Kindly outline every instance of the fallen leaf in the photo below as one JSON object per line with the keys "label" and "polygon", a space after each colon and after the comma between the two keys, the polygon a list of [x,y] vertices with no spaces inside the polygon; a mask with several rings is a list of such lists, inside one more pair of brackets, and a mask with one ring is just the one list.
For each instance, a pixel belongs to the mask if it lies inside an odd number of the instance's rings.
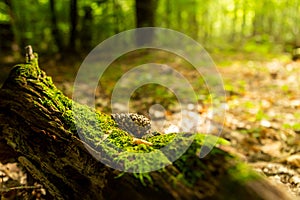
{"label": "fallen leaf", "polygon": [[280,141],[274,141],[274,142],[267,144],[261,147],[261,151],[264,153],[269,155],[273,157],[277,157],[281,155],[280,148],[281,150],[282,145]]}
{"label": "fallen leaf", "polygon": [[142,139],[134,138],[133,139],[133,144],[142,144],[149,145],[150,146],[154,144],[152,143]]}
{"label": "fallen leaf", "polygon": [[298,154],[294,154],[296,155],[292,155],[287,158],[287,162],[288,164],[293,166],[296,167],[300,167],[300,155]]}

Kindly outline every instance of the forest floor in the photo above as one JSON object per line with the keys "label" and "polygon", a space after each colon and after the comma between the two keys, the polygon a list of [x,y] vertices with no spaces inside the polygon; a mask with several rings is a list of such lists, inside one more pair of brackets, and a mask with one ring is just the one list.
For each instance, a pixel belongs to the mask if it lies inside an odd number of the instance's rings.
{"label": "forest floor", "polygon": [[[223,79],[225,91],[227,95],[224,103],[226,110],[221,136],[230,141],[231,145],[221,147],[239,156],[254,167],[258,172],[264,175],[274,183],[285,189],[293,195],[300,197],[300,78],[300,62],[292,62],[288,55],[273,55],[266,57],[255,54],[233,54],[229,55],[219,54],[213,54],[212,56]],[[163,116],[164,122],[157,120],[157,127],[162,126],[161,132],[180,131],[178,114],[180,110],[176,105],[174,97],[162,88],[146,88],[146,90],[136,91],[131,106],[131,111],[147,114],[148,105],[159,104],[165,107],[165,109],[159,109],[154,112],[153,116],[159,119]],[[122,68],[108,70],[103,78],[104,88],[98,88],[96,94],[96,108],[104,112],[110,113],[110,96],[116,80],[121,76],[123,72],[129,69],[133,59],[137,64],[147,61],[148,59],[137,60],[136,55],[128,59],[128,57],[119,60],[114,64]],[[72,97],[74,79],[80,64],[75,64],[71,67],[65,63],[58,64],[53,61],[47,61],[45,59],[40,61],[40,67],[45,70],[48,75],[52,76],[55,83],[67,96]],[[161,55],[156,58],[161,63],[165,63],[175,68],[189,80],[193,83],[193,87],[197,89],[203,87],[203,83],[191,70],[184,61],[174,59],[170,60]],[[191,109],[185,111],[184,117],[192,120],[195,115],[204,121],[203,126],[207,125],[210,108],[207,104],[207,98],[199,98],[198,101],[201,106],[190,105]],[[3,82],[10,67],[4,67],[1,78]],[[219,126],[223,122],[215,121]],[[199,127],[200,132],[205,127]],[[1,172],[4,167],[0,165]],[[201,91],[205,96],[205,91]]]}
{"label": "forest floor", "polygon": [[300,62],[292,62],[285,58],[276,57],[269,60],[235,60],[228,66],[219,68],[225,83],[225,89],[232,90],[227,98],[227,103],[229,108],[225,116],[224,132],[222,136],[230,140],[234,150],[239,153],[258,171],[265,175],[272,181],[280,185],[288,191],[299,197],[300,195],[300,91]]}

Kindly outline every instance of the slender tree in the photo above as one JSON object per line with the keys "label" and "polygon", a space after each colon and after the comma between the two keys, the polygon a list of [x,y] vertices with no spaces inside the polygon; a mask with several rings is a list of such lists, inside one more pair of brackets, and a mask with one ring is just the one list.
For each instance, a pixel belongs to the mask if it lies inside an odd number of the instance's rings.
{"label": "slender tree", "polygon": [[12,50],[12,46],[16,46],[18,50],[19,49],[18,45],[13,45],[9,43],[15,43],[19,44],[20,39],[16,37],[17,35],[16,25],[15,20],[15,15],[13,11],[12,1],[10,0],[4,0],[5,6],[6,4],[8,14],[9,16],[10,24],[1,24],[1,28],[0,32],[2,33],[1,36],[5,37],[5,40],[1,41],[0,44],[0,48],[3,49]]}
{"label": "slender tree", "polygon": [[120,31],[119,25],[120,23],[119,17],[121,10],[120,6],[116,0],[114,0],[112,1],[113,5],[113,11],[114,15],[113,13],[114,23],[114,33],[119,33]]}
{"label": "slender tree", "polygon": [[146,1],[142,0],[135,0],[136,12],[136,26],[139,27],[153,27],[155,24],[155,11],[157,7],[157,0],[150,0]]}
{"label": "slender tree", "polygon": [[78,11],[77,0],[71,0],[70,3],[70,35],[69,46],[69,50],[73,52],[76,51],[76,45],[77,33],[78,15]]}
{"label": "slender tree", "polygon": [[81,22],[81,26],[80,37],[81,37],[80,41],[81,47],[81,51],[89,51],[92,45],[93,35],[93,28],[94,22],[93,11],[91,7],[87,5],[87,6],[84,7],[84,15]]}
{"label": "slender tree", "polygon": [[242,10],[242,20],[241,27],[241,31],[240,35],[241,33],[241,38],[245,37],[246,35],[246,29],[247,13],[247,0],[245,0],[243,1]]}
{"label": "slender tree", "polygon": [[229,42],[232,43],[230,42],[235,42],[236,40],[237,34],[238,34],[236,29],[238,26],[237,27],[238,21],[238,17],[239,5],[239,1],[235,0],[234,3],[235,6],[234,7],[233,14],[234,12],[231,26],[231,34]]}
{"label": "slender tree", "polygon": [[51,29],[52,31],[52,35],[54,39],[55,43],[57,47],[59,52],[63,51],[64,47],[59,30],[57,23],[57,21],[55,9],[55,4],[56,4],[55,0],[49,0],[50,8],[51,19],[52,29]]}
{"label": "slender tree", "polygon": [[187,6],[190,6],[190,17],[189,15],[188,19],[190,22],[189,26],[188,27],[191,33],[190,34],[192,38],[197,39],[198,37],[198,33],[199,29],[197,17],[197,4],[196,0],[192,0],[194,1],[191,1],[190,5]]}
{"label": "slender tree", "polygon": [[165,3],[165,16],[166,14],[165,19],[166,26],[168,29],[171,25],[172,13],[172,7],[171,9],[172,4],[171,4],[170,0],[166,0]]}
{"label": "slender tree", "polygon": [[263,3],[261,2],[257,2],[254,7],[254,15],[252,23],[252,36],[257,36],[261,34],[262,34],[263,29],[264,15],[263,11],[264,12],[262,8],[263,8]]}
{"label": "slender tree", "polygon": [[[146,1],[142,0],[135,0],[136,18],[136,26],[137,28],[142,27],[154,27],[155,25],[155,13],[157,6],[157,0],[150,0]],[[146,35],[138,35],[136,39],[137,43],[138,44],[142,45],[144,44],[151,43],[153,39],[153,34],[155,34],[151,31],[148,31]]]}

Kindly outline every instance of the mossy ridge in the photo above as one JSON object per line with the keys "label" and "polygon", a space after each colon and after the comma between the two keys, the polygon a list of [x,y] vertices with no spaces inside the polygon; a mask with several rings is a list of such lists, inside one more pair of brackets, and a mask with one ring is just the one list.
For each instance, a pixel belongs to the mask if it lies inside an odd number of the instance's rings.
{"label": "mossy ridge", "polygon": [[[36,57],[31,63],[17,65],[13,71],[18,74],[27,79],[27,82],[34,84],[39,85],[44,95],[39,100],[42,105],[58,113],[63,113],[59,117],[63,123],[65,128],[75,135],[78,133],[82,134],[82,139],[95,149],[102,149],[107,150],[109,156],[117,161],[121,161],[125,168],[129,169],[135,166],[134,157],[131,153],[148,153],[164,147],[175,138],[184,138],[186,133],[171,134],[154,136],[146,139],[154,144],[150,146],[142,144],[137,145],[132,143],[132,136],[128,133],[119,129],[110,116],[103,113],[98,112],[91,108],[74,102],[63,94],[60,90],[56,88],[52,81],[51,77],[48,77],[38,66]],[[196,134],[193,142],[186,152],[176,161],[172,164],[181,171],[176,178],[191,187],[197,185],[201,181],[208,179],[209,173],[230,173],[235,180],[244,182],[250,178],[257,178],[252,171],[237,161],[237,165],[230,164],[228,167],[219,167],[227,171],[218,171],[214,167],[226,163],[226,159],[234,160],[229,154],[217,148],[213,148],[209,156],[212,160],[204,159],[199,159],[198,154],[207,135],[201,134]],[[151,173],[135,173],[134,176],[140,179],[144,186],[146,184],[145,180],[151,184]],[[168,163],[168,159],[163,153],[160,158],[155,158],[158,160],[164,159]],[[108,138],[103,143],[103,134],[109,134]],[[144,160],[146,168],[149,164],[150,160]],[[219,139],[218,143],[226,143],[224,139]],[[110,147],[116,147],[121,151],[115,151],[116,149]],[[164,173],[164,168],[159,172]],[[76,117],[74,114],[74,109],[76,112]],[[128,162],[122,162],[126,159]]]}
{"label": "mossy ridge", "polygon": [[[121,150],[125,150],[129,152],[151,152],[154,148],[142,144],[138,145],[132,143],[132,136],[128,133],[122,130],[120,130],[114,120],[108,115],[97,111],[87,106],[74,102],[63,94],[54,84],[51,77],[47,76],[38,66],[37,56],[28,63],[16,65],[13,71],[17,77],[25,77],[26,83],[24,84],[33,84],[38,87],[34,88],[40,88],[43,95],[38,98],[40,104],[52,111],[63,114],[59,117],[63,123],[65,129],[70,130],[71,134],[77,135],[77,133],[81,134],[81,138],[85,141],[94,141],[89,143],[93,148],[98,149],[103,145],[103,134],[109,134],[106,142],[114,145]],[[163,146],[159,144],[155,146]]]}

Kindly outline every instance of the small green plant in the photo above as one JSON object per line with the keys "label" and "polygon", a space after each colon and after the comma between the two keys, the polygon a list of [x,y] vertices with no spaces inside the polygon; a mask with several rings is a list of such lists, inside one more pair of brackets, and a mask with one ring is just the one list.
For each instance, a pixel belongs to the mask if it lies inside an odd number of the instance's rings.
{"label": "small green plant", "polygon": [[283,85],[282,87],[281,85],[281,90],[286,93],[290,92],[289,91],[289,86],[287,85]]}
{"label": "small green plant", "polygon": [[256,116],[256,120],[259,121],[263,119],[267,119],[270,117],[261,109],[257,112]]}

